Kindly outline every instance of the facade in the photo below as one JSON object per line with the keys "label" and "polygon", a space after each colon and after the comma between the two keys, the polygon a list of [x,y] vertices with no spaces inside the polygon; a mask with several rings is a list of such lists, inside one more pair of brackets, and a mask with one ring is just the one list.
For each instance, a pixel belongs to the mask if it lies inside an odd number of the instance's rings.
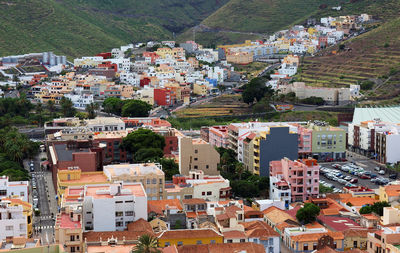
{"label": "facade", "polygon": [[123,139],[130,133],[126,130],[120,130],[118,131],[97,132],[93,135],[93,139],[101,144],[104,148],[104,164],[114,163],[119,162],[126,162],[131,159],[131,155],[126,150],[122,148],[122,143]]}
{"label": "facade", "polygon": [[5,238],[18,237],[28,237],[28,232],[27,219],[24,215],[23,205],[12,205],[10,201],[4,200],[0,200],[0,241],[7,239]]}
{"label": "facade", "polygon": [[24,215],[26,219],[27,229],[27,237],[32,237],[33,233],[33,217],[32,204],[31,204],[28,202],[26,202],[18,198],[3,198],[2,201],[9,202],[9,206],[22,206],[23,210],[23,215]]}
{"label": "facade", "polygon": [[1,176],[0,179],[0,199],[5,197],[10,198],[22,198],[23,201],[28,202],[28,193],[29,181],[9,181],[9,178],[5,176]]}
{"label": "facade", "polygon": [[397,128],[393,128],[389,131],[381,132],[376,133],[375,145],[376,159],[379,163],[386,164],[394,164],[400,161],[400,154],[398,151],[400,147],[400,126],[395,127]]}
{"label": "facade", "polygon": [[83,225],[85,230],[101,231],[119,231],[127,228],[128,223],[141,219],[147,220],[147,198],[146,193],[141,183],[112,183],[114,184],[98,185],[93,185],[85,186],[84,191],[83,209],[82,207],[84,225]]}
{"label": "facade", "polygon": [[72,206],[67,206],[69,207],[65,207],[57,214],[55,226],[54,231],[55,229],[55,242],[61,245],[63,245],[66,252],[83,252],[83,237],[82,216],[81,212],[77,209],[72,208]]}
{"label": "facade", "polygon": [[95,117],[97,118],[93,119],[86,120],[86,124],[89,129],[94,132],[111,131],[125,130],[125,124],[123,120],[119,118],[111,117]]}
{"label": "facade", "polygon": [[213,126],[209,128],[209,133],[208,142],[212,145],[218,147],[228,148],[228,135],[227,126]]}
{"label": "facade", "polygon": [[[319,193],[319,169],[320,167],[315,159],[306,159],[294,161],[287,158],[285,158],[279,161],[272,161],[270,164],[270,174],[271,178],[270,183],[270,195],[281,198],[287,202],[288,195],[291,195],[291,199],[294,203],[298,201],[303,202],[312,197],[313,198],[317,197]],[[290,194],[289,194],[288,190],[290,187]]]}
{"label": "facade", "polygon": [[326,122],[315,121],[308,124],[307,128],[312,130],[312,153],[313,157],[319,160],[325,160],[329,159],[338,160],[346,157],[346,133],[344,129],[329,126]]}
{"label": "facade", "polygon": [[193,139],[189,137],[179,137],[178,143],[179,149],[179,166],[180,174],[185,175],[189,175],[190,170],[202,170],[205,175],[218,175],[219,173],[217,167],[220,160],[219,154],[212,145],[208,143],[201,139]]}
{"label": "facade", "polygon": [[114,182],[122,182],[126,183],[131,182],[140,182],[143,186],[146,192],[148,200],[159,200],[164,199],[165,176],[160,164],[156,163],[144,163],[140,164],[120,164],[110,165],[104,166],[103,170],[105,175],[109,181]]}
{"label": "facade", "polygon": [[398,226],[393,226],[389,227],[382,227],[382,229],[377,231],[368,233],[368,237],[367,250],[368,253],[385,252],[387,252],[388,245],[400,245],[400,227]]}

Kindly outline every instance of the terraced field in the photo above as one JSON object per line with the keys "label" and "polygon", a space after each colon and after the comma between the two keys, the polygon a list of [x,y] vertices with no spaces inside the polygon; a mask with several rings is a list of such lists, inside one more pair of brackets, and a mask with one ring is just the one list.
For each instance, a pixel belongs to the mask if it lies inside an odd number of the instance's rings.
{"label": "terraced field", "polygon": [[[396,19],[383,25],[382,26],[349,41],[345,43],[347,50],[340,50],[336,47],[325,51],[321,56],[311,57],[305,57],[302,61],[298,77],[298,79],[311,86],[332,87],[349,87],[349,85],[360,83],[367,80],[372,80],[376,82],[374,89],[365,93],[370,100],[377,100],[390,99],[400,94],[400,19]],[[333,54],[335,50],[339,53]]]}
{"label": "terraced field", "polygon": [[192,117],[209,117],[229,115],[236,115],[252,113],[251,108],[246,104],[241,101],[241,95],[223,95],[223,96],[210,100],[210,101],[200,105],[186,108],[175,113],[177,117],[181,118]]}

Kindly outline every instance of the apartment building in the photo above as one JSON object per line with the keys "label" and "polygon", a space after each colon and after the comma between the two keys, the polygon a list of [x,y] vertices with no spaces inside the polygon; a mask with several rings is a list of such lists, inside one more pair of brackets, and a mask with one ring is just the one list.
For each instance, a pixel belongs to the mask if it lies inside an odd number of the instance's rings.
{"label": "apartment building", "polygon": [[27,235],[28,237],[32,237],[33,233],[33,215],[32,204],[31,204],[28,202],[24,201],[19,198],[3,198],[0,200],[4,201],[9,202],[9,206],[22,206],[23,210],[23,214],[26,219],[27,229]]}
{"label": "apartment building", "polygon": [[[281,198],[286,201],[288,201],[288,196],[291,195],[291,201],[296,202],[303,202],[312,197],[313,198],[318,196],[319,192],[319,169],[320,167],[315,159],[305,159],[293,161],[287,158],[284,158],[278,161],[274,161],[270,162],[270,196],[274,196],[279,199]],[[288,188],[290,188],[290,193],[289,195]]]}
{"label": "apartment building", "polygon": [[393,252],[386,249],[391,245],[400,245],[400,226],[389,226],[387,227],[382,227],[382,229],[377,231],[368,233],[368,237],[367,250],[368,253],[376,253]]}
{"label": "apartment building", "polygon": [[54,229],[55,241],[58,244],[63,245],[66,252],[83,252],[83,239],[82,214],[82,210],[74,206],[66,206],[68,207],[63,207],[57,215]]}
{"label": "apartment building", "polygon": [[123,137],[124,138],[130,133],[126,130],[117,130],[119,131],[96,132],[93,137],[93,140],[98,142],[104,146],[105,146],[104,151],[105,155],[104,162],[105,164],[121,162],[126,162],[131,159],[131,154],[124,149],[122,146]]}
{"label": "apartment building", "polygon": [[29,181],[9,181],[9,178],[6,176],[1,176],[0,179],[0,199],[7,197],[8,198],[20,198],[24,201],[28,203]]}
{"label": "apartment building", "polygon": [[185,175],[189,175],[190,170],[202,170],[205,175],[219,175],[217,167],[220,160],[220,156],[213,146],[201,139],[193,139],[190,137],[179,137],[178,141],[179,151],[179,166],[180,174]]}
{"label": "apartment building", "polygon": [[4,240],[8,238],[17,237],[28,237],[28,232],[27,219],[24,215],[23,205],[11,205],[11,201],[5,200],[0,200],[0,241]]}
{"label": "apartment building", "polygon": [[331,127],[328,123],[321,121],[315,121],[313,122],[309,122],[306,127],[307,128],[312,130],[312,154],[315,159],[322,161],[331,159],[335,160],[339,160],[346,157],[346,131],[343,129],[335,127]]}
{"label": "apartment building", "polygon": [[85,121],[86,125],[90,130],[94,132],[111,131],[125,130],[125,123],[122,119],[114,117],[97,117],[93,119],[89,119]]}
{"label": "apartment building", "polygon": [[178,246],[187,245],[210,244],[223,243],[223,235],[213,229],[206,228],[208,229],[184,229],[163,231],[158,237],[158,242],[160,246],[165,247],[172,245]]}
{"label": "apartment building", "polygon": [[122,182],[126,183],[133,182],[140,182],[143,186],[146,192],[147,200],[157,200],[164,199],[165,175],[160,164],[156,163],[142,163],[140,164],[116,164],[104,166],[103,169],[105,175],[109,181],[114,182]]}
{"label": "apartment building", "polygon": [[394,164],[400,161],[400,152],[398,152],[400,145],[400,125],[396,125],[398,126],[394,127],[387,131],[380,132],[376,132],[375,143],[375,153],[376,160],[380,163],[385,164],[389,163],[390,164]]}
{"label": "apartment building", "polygon": [[228,148],[228,131],[227,126],[213,126],[209,128],[209,138],[208,142],[212,145],[218,147]]}
{"label": "apartment building", "polygon": [[97,185],[89,185],[84,187],[83,194],[83,206],[82,208],[84,224],[83,225],[85,230],[101,231],[120,231],[126,229],[128,224],[141,218],[147,220],[147,197],[146,192],[141,183],[111,183],[113,184]]}
{"label": "apartment building", "polygon": [[180,199],[197,198],[201,198],[208,201],[213,201],[228,200],[231,195],[231,189],[229,180],[223,178],[222,176],[218,175],[213,176],[205,175],[203,171],[199,170],[193,170],[189,172],[189,176],[178,175],[173,176],[172,182],[166,183],[165,186],[165,194],[167,199]]}

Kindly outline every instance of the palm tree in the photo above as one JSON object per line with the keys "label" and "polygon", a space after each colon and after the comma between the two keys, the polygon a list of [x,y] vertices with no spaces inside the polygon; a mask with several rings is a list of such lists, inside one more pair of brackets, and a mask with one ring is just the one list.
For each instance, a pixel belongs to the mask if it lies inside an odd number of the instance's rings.
{"label": "palm tree", "polygon": [[160,253],[161,251],[157,249],[158,247],[158,243],[157,238],[147,234],[144,234],[138,238],[138,242],[139,241],[135,247],[133,248],[132,253]]}
{"label": "palm tree", "polygon": [[237,164],[236,162],[235,169],[235,173],[239,176],[239,180],[241,180],[241,177],[245,169],[244,165],[243,164],[243,163],[238,162]]}
{"label": "palm tree", "polygon": [[100,109],[99,108],[99,105],[95,103],[91,102],[93,103],[91,103],[87,105],[86,106],[86,111],[88,114],[88,118],[91,119],[95,118],[96,116],[96,110]]}
{"label": "palm tree", "polygon": [[52,116],[52,114],[55,110],[55,104],[53,100],[48,100],[47,104],[47,108],[50,112],[51,114]]}

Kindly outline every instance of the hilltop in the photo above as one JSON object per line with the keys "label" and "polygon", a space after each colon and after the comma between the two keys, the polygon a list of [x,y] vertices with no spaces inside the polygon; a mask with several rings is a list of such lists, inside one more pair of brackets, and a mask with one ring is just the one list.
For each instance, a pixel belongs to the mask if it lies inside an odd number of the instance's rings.
{"label": "hilltop", "polygon": [[173,33],[178,33],[189,27],[196,25],[224,4],[228,0],[171,0],[167,1],[157,0],[142,1],[138,0],[122,0],[116,1],[94,0],[34,0],[28,1],[20,0],[0,1],[0,29],[3,33],[0,37],[0,55],[17,54],[39,51],[50,50],[56,53],[72,56],[93,54],[134,41],[173,39]]}

